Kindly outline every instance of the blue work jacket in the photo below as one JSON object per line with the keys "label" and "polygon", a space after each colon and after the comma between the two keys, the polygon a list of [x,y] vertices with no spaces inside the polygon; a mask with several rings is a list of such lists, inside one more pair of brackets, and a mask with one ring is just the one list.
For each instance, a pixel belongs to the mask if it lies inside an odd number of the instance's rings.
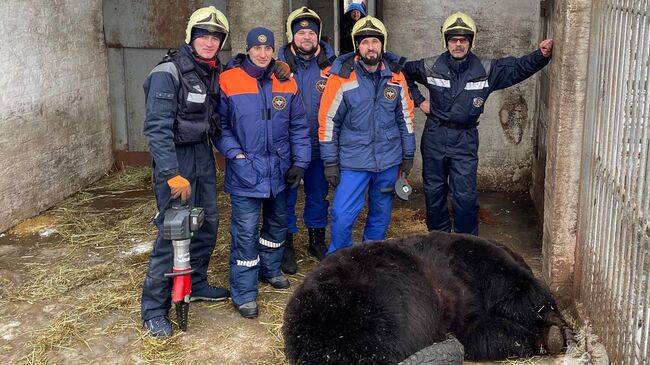
{"label": "blue work jacket", "polygon": [[[219,107],[222,135],[214,140],[216,146],[226,159],[225,191],[234,195],[263,198],[274,196],[286,189],[284,175],[292,165],[306,169],[310,162],[311,148],[309,137],[309,130],[302,100],[299,94],[295,80],[279,81],[273,74],[274,64],[265,69],[260,69],[246,58],[242,63],[222,73],[220,78],[221,96]],[[234,157],[240,153],[246,155],[241,160]]]}
{"label": "blue work jacket", "polygon": [[404,158],[412,159],[415,152],[415,137],[413,127],[413,102],[410,96],[405,77],[400,71],[401,67],[387,60],[399,58],[392,55],[382,58],[377,74],[371,74],[365,70],[353,54],[349,53],[336,59],[331,69],[319,110],[319,135],[321,158],[326,165],[339,164],[341,169],[378,172],[400,164]]}

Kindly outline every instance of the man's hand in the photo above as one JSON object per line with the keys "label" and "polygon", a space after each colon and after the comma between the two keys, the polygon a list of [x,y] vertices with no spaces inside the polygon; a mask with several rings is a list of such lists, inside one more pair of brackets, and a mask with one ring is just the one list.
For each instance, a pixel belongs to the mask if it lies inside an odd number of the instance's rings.
{"label": "man's hand", "polygon": [[426,114],[425,115],[430,113],[430,104],[428,100],[425,100],[419,104],[419,107],[422,112]]}
{"label": "man's hand", "polygon": [[172,198],[176,199],[176,198],[180,197],[182,202],[186,202],[189,198],[191,194],[191,186],[188,180],[177,174],[176,176],[167,180],[167,183],[170,188]]}
{"label": "man's hand", "polygon": [[291,75],[291,71],[289,65],[285,62],[276,59],[275,63],[275,67],[274,74],[278,80],[284,81],[289,80],[289,79]]}
{"label": "man's hand", "polygon": [[552,56],[553,43],[553,39],[546,39],[539,44],[539,48],[542,53],[544,57],[548,58]]}
{"label": "man's hand", "polygon": [[338,165],[331,165],[329,166],[325,166],[324,173],[326,179],[328,183],[335,187],[338,185],[340,177],[339,174],[339,170]]}
{"label": "man's hand", "polygon": [[298,187],[299,184],[304,175],[304,169],[296,166],[294,165],[287,171],[285,175],[285,179],[286,183],[290,185],[290,188],[294,188]]}
{"label": "man's hand", "polygon": [[412,158],[410,159],[403,159],[402,163],[400,167],[401,171],[403,172],[405,177],[408,176],[413,166],[413,160]]}

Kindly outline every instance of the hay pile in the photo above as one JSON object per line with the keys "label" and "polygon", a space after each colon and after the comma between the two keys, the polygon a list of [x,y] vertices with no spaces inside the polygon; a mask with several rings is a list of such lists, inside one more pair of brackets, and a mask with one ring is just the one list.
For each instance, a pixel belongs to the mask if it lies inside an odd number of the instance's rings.
{"label": "hay pile", "polygon": [[[192,354],[197,348],[201,334],[176,330],[174,336],[166,340],[155,340],[142,331],[139,316],[140,289],[146,272],[148,252],[139,252],[133,245],[150,245],[156,234],[155,228],[150,222],[156,212],[155,202],[151,188],[151,173],[149,168],[128,168],[112,173],[90,187],[67,199],[48,211],[14,228],[10,234],[27,238],[49,228],[54,232],[48,245],[50,251],[57,254],[50,257],[34,257],[32,262],[25,264],[27,280],[11,291],[5,300],[10,304],[26,303],[44,306],[51,302],[58,303],[47,324],[30,332],[28,342],[18,363],[25,364],[43,364],[61,361],[60,352],[70,348],[85,348],[88,352],[103,351],[97,345],[117,335],[130,337],[130,350],[145,362],[174,364],[192,362]],[[258,322],[242,319],[225,331],[219,333],[220,341],[229,342],[232,334],[243,331],[246,327],[262,325],[267,330],[259,336],[267,338],[273,344],[259,364],[285,364],[281,332],[283,311],[292,290],[276,290],[265,284],[260,284],[259,304],[262,315]],[[230,201],[219,186],[220,225],[215,249],[209,270],[210,282],[215,285],[228,286],[228,276]],[[305,245],[298,248],[297,257],[302,272],[290,279],[294,288],[316,262],[307,254]],[[191,314],[203,310],[221,314],[232,314],[234,310],[229,302],[192,306]],[[307,242],[307,232],[297,235],[297,241]],[[232,357],[237,357],[239,349],[234,348]],[[214,351],[219,351],[219,342],[214,344]],[[173,308],[169,318],[175,319]]]}
{"label": "hay pile", "polygon": [[151,174],[148,168],[129,168],[113,173],[46,212],[15,227],[10,233],[23,237],[50,226],[55,233],[50,250],[61,254],[53,257],[34,257],[34,261],[26,264],[27,280],[8,295],[7,301],[35,304],[57,303],[56,308],[46,327],[36,329],[30,333],[29,351],[18,363],[31,364],[44,364],[52,362],[50,357],[60,350],[81,344],[91,350],[90,342],[101,342],[104,337],[123,331],[133,332],[138,339],[133,345],[139,348],[144,360],[154,360],[159,356],[173,362],[179,362],[192,348],[174,346],[175,337],[168,340],[165,345],[152,341],[141,332],[138,317],[140,287],[146,270],[147,254],[143,253],[125,257],[119,253],[131,249],[135,242],[151,242],[155,235],[155,229],[150,222],[156,210],[151,191]]}

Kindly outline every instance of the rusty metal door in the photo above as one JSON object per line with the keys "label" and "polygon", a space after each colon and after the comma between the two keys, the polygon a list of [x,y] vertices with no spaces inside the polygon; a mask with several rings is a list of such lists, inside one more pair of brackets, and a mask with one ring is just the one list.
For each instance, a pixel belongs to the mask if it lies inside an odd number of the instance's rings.
{"label": "rusty metal door", "polygon": [[585,312],[606,346],[610,359],[617,364],[648,364],[650,324],[650,79],[650,37],[649,0],[596,0],[593,4],[588,86],[583,158],[580,221],[576,260],[576,299],[583,304]]}

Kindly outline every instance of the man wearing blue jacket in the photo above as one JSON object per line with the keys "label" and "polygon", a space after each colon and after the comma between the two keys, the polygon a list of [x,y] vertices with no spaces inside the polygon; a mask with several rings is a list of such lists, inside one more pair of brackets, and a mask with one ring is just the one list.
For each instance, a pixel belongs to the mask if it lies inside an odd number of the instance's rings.
{"label": "man wearing blue jacket", "polygon": [[[404,69],[414,101],[427,116],[421,142],[421,149],[423,164],[423,179],[427,213],[426,222],[429,230],[451,231],[452,227],[447,206],[447,196],[450,191],[454,215],[454,232],[478,235],[478,210],[477,177],[479,137],[477,127],[487,99],[491,93],[523,81],[547,65],[552,55],[553,40],[544,40],[534,52],[520,58],[509,57],[492,60],[481,59],[471,52],[476,33],[476,26],[472,18],[460,11],[446,18],[441,29],[447,51],[441,55],[416,61],[407,62]],[[429,102],[418,90],[415,82],[425,85],[429,91]]]}
{"label": "man wearing blue jacket", "polygon": [[146,118],[144,124],[144,133],[148,140],[153,167],[154,190],[158,211],[155,221],[158,232],[149,260],[149,265],[142,291],[141,313],[145,329],[155,337],[172,336],[172,327],[167,315],[171,304],[171,280],[163,275],[172,271],[173,261],[173,249],[171,241],[162,238],[164,212],[171,207],[173,199],[179,199],[194,207],[203,207],[205,216],[204,224],[192,237],[190,248],[191,266],[193,270],[191,300],[223,300],[230,296],[227,289],[209,285],[207,281],[208,264],[216,242],[218,222],[216,182],[213,153],[209,140],[219,134],[218,117],[216,110],[220,92],[218,80],[221,67],[218,57],[218,52],[229,34],[229,24],[223,13],[211,6],[199,9],[192,14],[187,25],[185,42],[176,53],[171,53],[151,71],[144,83],[146,103]]}
{"label": "man wearing blue jacket", "polygon": [[[321,20],[317,13],[306,7],[301,7],[292,12],[287,19],[287,35],[288,43],[281,47],[278,54],[279,59],[288,63],[298,85],[304,104],[310,129],[311,145],[311,161],[303,177],[304,183],[305,203],[303,215],[303,221],[308,230],[309,238],[308,250],[312,255],[320,260],[324,257],[326,251],[325,240],[325,232],[328,221],[328,212],[329,204],[327,197],[329,187],[324,175],[324,167],[320,155],[318,136],[318,111],[331,63],[336,58],[330,45],[320,40],[321,32]],[[294,253],[294,243],[293,234],[298,231],[295,207],[299,188],[290,188],[288,192],[287,210],[288,220],[288,231],[284,246],[284,251],[282,263],[282,271],[287,274],[294,274],[298,271]]]}
{"label": "man wearing blue jacket", "polygon": [[[224,72],[220,77],[221,99],[219,105],[222,133],[215,143],[226,159],[225,191],[230,194],[232,210],[230,227],[231,241],[230,266],[230,284],[232,302],[242,317],[253,318],[258,316],[257,295],[258,279],[280,289],[289,287],[289,282],[281,273],[280,267],[287,228],[286,201],[286,187],[298,184],[310,163],[311,149],[309,130],[301,97],[294,78],[280,82],[273,73],[276,67],[273,57],[274,49],[274,35],[269,29],[259,27],[251,30],[246,37],[247,54],[235,56],[234,67]],[[262,213],[262,226],[259,232],[260,213]]]}
{"label": "man wearing blue jacket", "polygon": [[319,111],[319,136],[321,156],[325,166],[325,176],[329,183],[336,187],[332,206],[331,240],[327,254],[352,245],[352,228],[368,196],[368,214],[362,241],[383,240],[389,225],[394,194],[393,190],[400,168],[405,175],[411,171],[415,149],[415,138],[413,128],[413,105],[405,78],[401,71],[401,59],[395,55],[386,54],[387,33],[383,23],[374,17],[368,16],[357,22],[352,30],[355,52],[338,57],[331,68]]}

